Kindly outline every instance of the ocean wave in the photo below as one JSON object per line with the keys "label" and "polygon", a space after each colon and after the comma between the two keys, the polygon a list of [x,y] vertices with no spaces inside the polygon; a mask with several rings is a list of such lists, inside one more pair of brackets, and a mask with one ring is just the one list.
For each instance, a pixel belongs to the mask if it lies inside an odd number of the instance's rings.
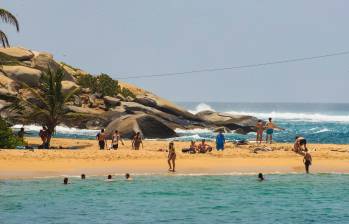
{"label": "ocean wave", "polygon": [[209,129],[202,128],[204,129],[202,129],[198,128],[186,130],[185,129],[181,129],[177,128],[176,130],[175,128],[175,132],[179,134],[190,134],[194,133],[198,134],[203,133],[211,133],[213,132]]}
{"label": "ocean wave", "polygon": [[[56,133],[59,134],[73,135],[90,136],[96,136],[96,135],[99,131],[100,130],[82,129],[75,128],[71,128],[64,126],[57,126],[56,129]],[[38,132],[40,131],[42,127],[37,125],[20,125],[18,124],[11,127],[13,129],[19,129],[23,127],[24,127],[25,131],[28,132]]]}
{"label": "ocean wave", "polygon": [[271,117],[274,119],[285,120],[296,121],[317,122],[342,122],[349,123],[349,115],[332,115],[316,113],[301,113],[279,112],[272,112],[266,113],[256,112],[234,111],[229,111],[225,113],[228,113],[234,115],[248,115],[263,119],[267,119],[267,118]]}
{"label": "ocean wave", "polygon": [[330,132],[332,130],[325,128],[322,129],[313,133],[316,133],[314,134],[326,132]]}
{"label": "ocean wave", "polygon": [[201,103],[199,104],[198,104],[194,110],[189,110],[189,112],[193,113],[191,114],[196,114],[202,111],[207,111],[205,110],[211,111],[215,111],[211,106],[205,103]]}

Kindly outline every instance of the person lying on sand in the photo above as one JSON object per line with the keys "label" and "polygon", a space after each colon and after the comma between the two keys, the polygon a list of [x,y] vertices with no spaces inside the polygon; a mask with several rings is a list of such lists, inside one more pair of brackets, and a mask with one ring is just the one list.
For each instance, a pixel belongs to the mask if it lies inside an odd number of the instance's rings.
{"label": "person lying on sand", "polygon": [[197,151],[197,147],[195,141],[191,141],[190,147],[188,148],[186,148],[182,149],[182,152],[185,153],[195,154]]}
{"label": "person lying on sand", "polygon": [[176,154],[174,146],[174,142],[170,142],[169,145],[168,159],[169,171],[175,172],[175,166]]}
{"label": "person lying on sand", "polygon": [[307,149],[307,145],[306,147],[307,142],[305,138],[301,136],[296,136],[295,139],[294,147],[293,150],[297,153],[301,153],[302,151],[306,151]]}
{"label": "person lying on sand", "polygon": [[209,145],[205,143],[205,139],[203,139],[201,143],[200,145],[199,143],[198,149],[198,153],[203,153],[210,152],[212,151],[212,147]]}

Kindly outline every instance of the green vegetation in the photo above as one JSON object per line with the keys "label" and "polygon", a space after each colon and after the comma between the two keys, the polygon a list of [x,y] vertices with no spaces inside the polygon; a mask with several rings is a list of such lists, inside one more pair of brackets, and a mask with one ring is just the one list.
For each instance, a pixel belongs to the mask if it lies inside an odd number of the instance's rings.
{"label": "green vegetation", "polygon": [[[0,9],[0,20],[2,20],[2,22],[15,26],[17,31],[19,31],[19,24],[15,16],[6,10],[1,8]],[[0,39],[4,48],[6,47],[10,47],[10,45],[7,37],[5,33],[1,30],[0,31]]]}
{"label": "green vegetation", "polygon": [[[25,120],[46,126],[48,128],[50,135],[48,138],[48,143],[50,143],[51,137],[54,132],[57,125],[64,121],[64,119],[72,117],[72,115],[66,108],[67,104],[79,89],[74,90],[68,93],[63,93],[61,83],[63,79],[64,75],[64,71],[61,67],[56,70],[50,68],[45,72],[42,75],[40,79],[40,88],[32,88],[24,84],[25,88],[29,90],[36,98],[36,102],[29,101],[23,98],[19,98],[17,102],[12,106],[16,111],[22,115]],[[24,108],[30,108],[25,110]]]}
{"label": "green vegetation", "polygon": [[15,148],[16,146],[20,146],[24,145],[24,144],[23,140],[16,136],[11,129],[7,123],[4,119],[0,117],[0,148],[4,148],[9,149]]}
{"label": "green vegetation", "polygon": [[125,97],[129,96],[131,97],[135,97],[135,96],[129,89],[125,88],[121,88],[117,81],[112,79],[109,75],[103,73],[98,76],[93,76],[89,74],[87,75],[83,75],[78,78],[78,83],[81,87],[85,88],[89,88],[93,93],[99,93],[105,96],[117,96],[115,95],[120,94]]}

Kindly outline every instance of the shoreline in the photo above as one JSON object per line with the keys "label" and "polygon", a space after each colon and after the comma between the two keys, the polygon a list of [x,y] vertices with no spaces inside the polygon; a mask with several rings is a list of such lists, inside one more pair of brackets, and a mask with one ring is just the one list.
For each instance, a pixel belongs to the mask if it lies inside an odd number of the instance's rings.
{"label": "shoreline", "polygon": [[[119,150],[110,150],[99,151],[95,140],[67,139],[54,138],[51,145],[64,147],[73,146],[79,149],[71,150],[62,149],[48,150],[11,150],[1,149],[0,154],[0,179],[32,179],[49,177],[80,176],[83,172],[87,176],[104,176],[108,174],[121,175],[128,173],[132,175],[234,175],[251,175],[261,172],[267,174],[300,174],[304,173],[303,157],[291,151],[293,144],[286,143],[262,144],[274,151],[254,153],[250,151],[259,145],[252,144],[250,145],[236,146],[231,143],[227,143],[225,151],[221,152],[214,151],[206,154],[185,154],[181,152],[182,148],[189,146],[189,142],[175,142],[177,155],[176,168],[177,173],[168,173],[167,152],[158,150],[167,148],[169,141],[144,141],[144,148],[137,151],[131,150],[131,141],[125,141],[125,146],[121,145]],[[310,144],[309,148],[314,162],[310,169],[311,173],[328,173],[349,174],[349,145],[323,144]],[[30,145],[40,143],[40,138],[26,138]]]}

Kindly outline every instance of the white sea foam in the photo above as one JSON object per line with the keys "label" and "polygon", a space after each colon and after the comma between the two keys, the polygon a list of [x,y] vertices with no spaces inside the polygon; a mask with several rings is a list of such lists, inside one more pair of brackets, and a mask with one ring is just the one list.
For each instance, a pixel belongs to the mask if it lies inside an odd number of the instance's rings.
{"label": "white sea foam", "polygon": [[196,110],[189,110],[189,112],[191,112],[193,114],[199,113],[199,112],[208,110],[211,111],[215,111],[211,106],[205,103],[201,103],[197,105],[195,109]]}
{"label": "white sea foam", "polygon": [[[57,126],[56,129],[56,133],[59,134],[73,134],[87,136],[96,136],[96,135],[99,131],[99,130],[81,129],[75,128],[71,128],[64,126]],[[25,131],[30,132],[30,131],[39,132],[42,127],[37,125],[25,125],[24,127]],[[24,126],[20,125],[15,125],[11,127],[13,128],[11,129],[18,129]]]}
{"label": "white sea foam", "polygon": [[[294,112],[279,112],[275,111],[267,112],[240,111],[219,111],[234,115],[248,115],[263,119],[266,119],[270,117],[280,120],[300,121],[313,122],[338,122],[349,123],[349,114],[347,115],[334,115],[319,113],[312,113],[298,112],[300,113]],[[192,113],[195,114],[199,112],[207,110],[214,111],[216,110],[209,105],[210,104],[203,103],[199,103],[194,110],[188,110]]]}
{"label": "white sea foam", "polygon": [[315,132],[313,133],[321,133],[325,132],[329,132],[332,130],[325,128],[322,129]]}
{"label": "white sea foam", "polygon": [[213,132],[209,129],[201,129],[197,128],[188,130],[182,129],[177,128],[176,130],[175,128],[175,132],[179,134],[190,134],[194,133],[198,134],[203,133],[211,133]]}
{"label": "white sea foam", "polygon": [[237,115],[247,115],[254,116],[258,118],[265,119],[272,117],[273,119],[297,121],[318,122],[342,122],[349,123],[349,115],[332,115],[316,113],[298,113],[282,112],[278,112],[262,113],[258,112],[238,111],[230,111],[226,113]]}

